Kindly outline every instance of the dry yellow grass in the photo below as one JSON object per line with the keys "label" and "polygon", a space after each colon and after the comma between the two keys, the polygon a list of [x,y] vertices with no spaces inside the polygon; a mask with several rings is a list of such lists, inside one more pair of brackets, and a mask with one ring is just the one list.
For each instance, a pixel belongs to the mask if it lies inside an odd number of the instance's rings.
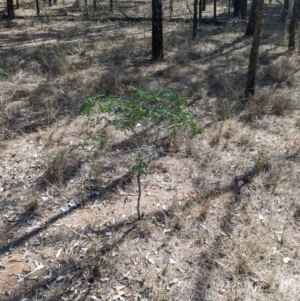
{"label": "dry yellow grass", "polygon": [[[165,23],[165,61],[155,64],[150,63],[150,23],[97,22],[64,19],[56,20],[55,8],[45,10],[44,20],[19,19],[9,23],[1,23],[0,39],[3,43],[0,64],[3,72],[0,76],[0,136],[1,159],[0,164],[0,300],[6,300],[152,300],[158,301],[175,300],[267,300],[300,301],[299,271],[300,207],[298,194],[300,181],[299,126],[299,59],[297,55],[286,54],[282,29],[270,19],[265,25],[258,71],[257,94],[245,108],[241,107],[251,40],[242,38],[244,25],[233,24],[221,26],[203,25],[196,41],[192,43],[190,25],[182,23]],[[192,138],[180,132],[176,140],[166,139],[160,144],[166,152],[151,162],[142,178],[142,221],[136,221],[136,202],[138,191],[136,177],[127,173],[134,156],[130,153],[115,155],[120,151],[126,151],[132,144],[131,138],[111,127],[103,130],[103,124],[89,127],[96,115],[89,117],[78,115],[79,107],[87,97],[96,93],[126,97],[129,84],[156,91],[168,85],[190,99],[193,116],[204,128],[203,134]],[[25,15],[34,14],[33,7],[28,6]]]}

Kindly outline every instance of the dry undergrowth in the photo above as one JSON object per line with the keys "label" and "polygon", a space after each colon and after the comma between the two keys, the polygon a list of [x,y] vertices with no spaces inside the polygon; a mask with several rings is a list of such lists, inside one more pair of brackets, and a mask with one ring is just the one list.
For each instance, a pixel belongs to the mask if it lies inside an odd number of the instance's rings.
{"label": "dry undergrowth", "polygon": [[[299,257],[300,206],[298,192],[300,183],[299,116],[298,108],[299,56],[285,53],[286,47],[278,23],[266,23],[262,42],[257,82],[257,93],[246,106],[241,106],[251,40],[242,37],[245,25],[229,24],[222,26],[202,25],[200,35],[194,43],[190,39],[190,24],[165,23],[165,60],[154,65],[150,61],[150,23],[70,21],[58,21],[51,15],[55,8],[47,10],[43,20],[27,19],[1,23],[0,40],[4,42],[0,62],[1,141],[0,188],[0,300],[6,300],[192,300],[300,300]],[[168,85],[190,99],[193,116],[204,128],[203,134],[192,138],[180,132],[176,139],[167,137],[159,144],[164,151],[147,167],[147,174],[142,176],[142,221],[136,221],[137,179],[127,171],[135,156],[127,151],[134,145],[131,138],[111,127],[103,129],[103,124],[93,123],[98,115],[87,117],[77,114],[84,99],[95,93],[126,97],[129,84],[156,91]],[[30,15],[34,8],[30,7],[23,13]]]}

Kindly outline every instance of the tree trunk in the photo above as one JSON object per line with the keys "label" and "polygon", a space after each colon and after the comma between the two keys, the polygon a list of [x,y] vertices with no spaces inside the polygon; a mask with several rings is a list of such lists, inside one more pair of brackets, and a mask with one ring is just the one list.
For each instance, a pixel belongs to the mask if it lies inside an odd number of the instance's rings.
{"label": "tree trunk", "polygon": [[36,0],[36,7],[37,15],[41,14],[40,13],[39,0]]}
{"label": "tree trunk", "polygon": [[114,8],[113,0],[110,0],[110,12],[112,15],[113,11],[113,6]]}
{"label": "tree trunk", "polygon": [[247,9],[247,0],[241,0],[240,14],[240,18],[244,20],[246,19]]}
{"label": "tree trunk", "polygon": [[202,14],[202,10],[203,2],[202,4],[203,0],[200,0],[199,3],[199,21],[201,24]]}
{"label": "tree trunk", "polygon": [[156,61],[162,59],[163,57],[163,34],[162,13],[162,0],[152,0],[152,59]]}
{"label": "tree trunk", "polygon": [[14,10],[13,0],[7,0],[7,7],[8,19],[10,20],[15,19],[15,15]]}
{"label": "tree trunk", "polygon": [[251,46],[249,65],[248,70],[248,74],[246,88],[245,92],[246,96],[254,95],[255,89],[255,81],[257,62],[258,55],[260,42],[262,24],[264,9],[264,0],[257,0],[256,11],[256,16],[254,32],[253,37],[252,48]]}
{"label": "tree trunk", "polygon": [[231,12],[231,0],[229,0],[228,3],[228,14],[229,18],[231,14],[230,10]]}
{"label": "tree trunk", "polygon": [[294,0],[294,2],[292,14],[291,19],[289,25],[289,38],[288,49],[291,50],[295,50],[295,32],[298,13],[299,4],[299,0]]}
{"label": "tree trunk", "polygon": [[48,4],[50,8],[52,5],[52,0],[48,0]]}
{"label": "tree trunk", "polygon": [[206,11],[206,0],[203,0],[202,3],[202,11]]}
{"label": "tree trunk", "polygon": [[173,0],[170,0],[169,10],[170,10],[169,14],[169,18],[171,18],[173,14]]}
{"label": "tree trunk", "polygon": [[19,9],[20,8],[19,1],[20,0],[16,0],[16,9]]}
{"label": "tree trunk", "polygon": [[198,0],[194,0],[194,8],[193,23],[193,29],[192,38],[195,39],[197,35],[197,26],[198,18],[197,20],[198,14],[197,10],[198,8]]}
{"label": "tree trunk", "polygon": [[253,0],[250,11],[249,21],[248,22],[246,30],[245,35],[252,35],[254,34],[254,30],[256,19],[256,14],[257,0]]}
{"label": "tree trunk", "polygon": [[247,0],[234,0],[234,16],[238,17],[242,19],[244,19],[246,18],[247,6]]}
{"label": "tree trunk", "polygon": [[289,0],[284,0],[283,10],[282,19],[283,23],[285,21],[288,14],[289,8]]}
{"label": "tree trunk", "polygon": [[242,0],[234,0],[234,16],[238,17],[240,14],[241,4]]}
{"label": "tree trunk", "polygon": [[214,0],[214,14],[213,18],[216,19],[217,17],[217,11],[216,13],[217,9],[217,0]]}
{"label": "tree trunk", "polygon": [[93,11],[96,11],[97,9],[97,1],[95,0],[93,0]]}

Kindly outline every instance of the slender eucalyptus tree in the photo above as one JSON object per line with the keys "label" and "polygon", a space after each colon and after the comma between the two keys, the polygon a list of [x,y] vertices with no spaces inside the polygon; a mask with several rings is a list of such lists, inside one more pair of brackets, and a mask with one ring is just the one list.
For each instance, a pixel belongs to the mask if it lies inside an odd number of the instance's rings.
{"label": "slender eucalyptus tree", "polygon": [[233,6],[234,10],[234,16],[238,17],[240,13],[241,3],[242,0],[234,0]]}
{"label": "slender eucalyptus tree", "polygon": [[7,0],[7,7],[8,19],[10,20],[15,19],[15,15],[14,10],[13,0]]}
{"label": "slender eucalyptus tree", "polygon": [[202,14],[203,4],[203,0],[199,0],[199,21],[201,24]]}
{"label": "slender eucalyptus tree", "polygon": [[246,18],[247,10],[247,0],[243,0],[241,1],[240,12],[240,18],[244,20]]}
{"label": "slender eucalyptus tree", "polygon": [[264,0],[257,0],[256,9],[255,15],[256,15],[254,30],[252,45],[250,53],[250,57],[248,69],[248,73],[245,94],[247,95],[245,96],[254,95],[255,89],[255,79],[256,75],[257,63],[259,49],[261,33],[262,24],[264,9]]}
{"label": "slender eucalyptus tree", "polygon": [[171,18],[173,14],[173,0],[170,0],[169,7],[169,18]]}
{"label": "slender eucalyptus tree", "polygon": [[163,31],[162,12],[163,14],[162,7],[162,0],[152,0],[152,59],[155,60],[159,60],[163,58]]}
{"label": "slender eucalyptus tree", "polygon": [[294,0],[294,2],[291,19],[289,25],[289,38],[288,49],[291,50],[295,50],[295,38],[296,26],[297,18],[299,11],[298,13],[299,5],[299,0]]}
{"label": "slender eucalyptus tree", "polygon": [[36,0],[36,7],[37,15],[41,14],[40,13],[39,0]]}
{"label": "slender eucalyptus tree", "polygon": [[286,20],[288,13],[290,5],[290,0],[284,0],[283,10],[282,17],[282,21],[284,22]]}
{"label": "slender eucalyptus tree", "polygon": [[198,15],[197,8],[198,10],[198,0],[194,0],[194,8],[193,23],[193,31],[192,38],[195,39],[197,35],[197,31]]}
{"label": "slender eucalyptus tree", "polygon": [[252,3],[250,11],[249,21],[248,21],[246,30],[245,35],[253,35],[254,33],[255,24],[256,20],[256,16],[257,0],[253,0]]}
{"label": "slender eucalyptus tree", "polygon": [[247,0],[234,0],[234,6],[233,4],[234,10],[234,16],[238,17],[242,19],[244,19],[246,18],[247,6]]}

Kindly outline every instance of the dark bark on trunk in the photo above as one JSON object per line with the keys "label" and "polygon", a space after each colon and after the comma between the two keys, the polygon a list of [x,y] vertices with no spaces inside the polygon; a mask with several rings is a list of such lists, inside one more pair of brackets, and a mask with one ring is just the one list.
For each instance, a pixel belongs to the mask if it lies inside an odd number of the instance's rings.
{"label": "dark bark on trunk", "polygon": [[197,35],[197,28],[198,18],[197,20],[198,14],[198,10],[197,12],[198,6],[198,0],[194,0],[194,8],[193,23],[193,29],[192,38],[195,39]]}
{"label": "dark bark on trunk", "polygon": [[217,11],[216,13],[217,9],[217,0],[214,0],[214,14],[213,18],[216,19],[217,17]]}
{"label": "dark bark on trunk", "polygon": [[289,38],[288,49],[291,50],[295,50],[295,39],[296,25],[298,13],[299,4],[299,0],[294,0],[294,2],[292,14],[291,19],[289,25]]}
{"label": "dark bark on trunk", "polygon": [[229,18],[231,14],[230,10],[231,12],[231,0],[229,0],[228,3],[228,14]]}
{"label": "dark bark on trunk", "polygon": [[201,23],[202,16],[202,12],[203,0],[200,0],[199,3],[199,22]]}
{"label": "dark bark on trunk", "polygon": [[97,1],[95,0],[93,0],[93,11],[96,11],[97,9]]}
{"label": "dark bark on trunk", "polygon": [[7,7],[8,19],[10,20],[15,19],[15,15],[14,10],[13,0],[7,0]]}
{"label": "dark bark on trunk", "polygon": [[53,5],[57,5],[57,0],[53,0]]}
{"label": "dark bark on trunk", "polygon": [[36,7],[37,15],[41,14],[40,13],[39,0],[36,0]]}
{"label": "dark bark on trunk", "polygon": [[256,75],[257,63],[259,49],[261,33],[262,24],[264,8],[264,0],[257,0],[256,10],[256,14],[255,27],[253,37],[252,48],[251,46],[249,65],[248,70],[248,74],[246,88],[245,92],[246,96],[254,95],[255,89],[255,79]]}
{"label": "dark bark on trunk", "polygon": [[163,57],[163,34],[162,13],[162,1],[160,0],[152,0],[152,59],[156,61],[162,59]]}
{"label": "dark bark on trunk", "polygon": [[50,8],[52,5],[52,0],[48,0],[48,4]]}
{"label": "dark bark on trunk", "polygon": [[243,0],[234,0],[234,16],[238,17],[240,13],[241,5],[241,1]]}
{"label": "dark bark on trunk", "polygon": [[206,0],[203,0],[202,3],[202,11],[206,11]]}
{"label": "dark bark on trunk", "polygon": [[110,0],[110,12],[112,15],[114,6],[113,0]]}
{"label": "dark bark on trunk", "polygon": [[246,30],[245,35],[252,35],[254,34],[254,30],[256,19],[256,14],[257,0],[253,0],[250,11],[249,21],[248,22]]}
{"label": "dark bark on trunk", "polygon": [[170,9],[169,14],[169,18],[171,18],[173,14],[173,0],[170,0],[169,11]]}
{"label": "dark bark on trunk", "polygon": [[19,9],[20,8],[19,1],[20,0],[16,0],[16,9]]}
{"label": "dark bark on trunk", "polygon": [[288,14],[289,8],[289,0],[284,0],[283,11],[282,15],[282,19],[283,23],[285,21]]}
{"label": "dark bark on trunk", "polygon": [[89,14],[88,5],[88,1],[86,0],[84,0],[84,17],[87,18],[88,18]]}
{"label": "dark bark on trunk", "polygon": [[247,10],[247,0],[241,0],[240,16],[240,18],[244,20],[246,18]]}
{"label": "dark bark on trunk", "polygon": [[238,17],[242,19],[244,19],[246,18],[247,6],[247,0],[235,0],[234,3],[234,16]]}

